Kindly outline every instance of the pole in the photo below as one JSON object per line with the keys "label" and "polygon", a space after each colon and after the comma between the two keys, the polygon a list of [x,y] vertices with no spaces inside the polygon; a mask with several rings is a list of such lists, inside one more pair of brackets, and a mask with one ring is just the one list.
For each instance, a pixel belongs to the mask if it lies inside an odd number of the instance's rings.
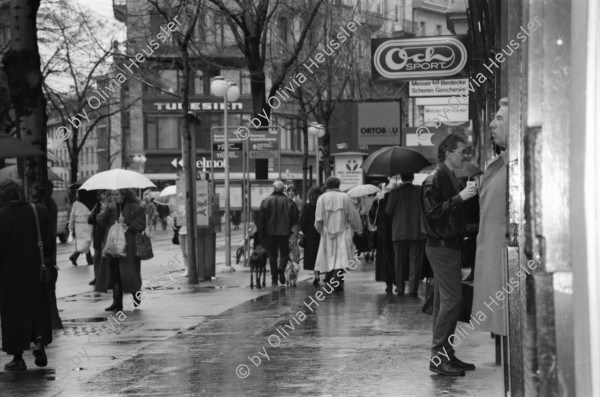
{"label": "pole", "polygon": [[225,148],[224,152],[225,190],[224,192],[225,196],[225,256],[226,254],[225,268],[222,272],[228,272],[235,271],[231,266],[231,240],[230,217],[230,189],[229,166],[229,155],[228,122],[228,105],[227,92],[224,96],[224,138]]}
{"label": "pole", "polygon": [[321,186],[321,181],[320,164],[319,166],[320,160],[320,151],[318,143],[318,136],[316,140],[317,145],[316,160],[316,170],[317,178],[316,176],[317,186]]}
{"label": "pole", "polygon": [[186,214],[186,223],[188,231],[188,243],[187,247],[188,255],[188,280],[190,284],[198,284],[196,240],[197,233],[196,229],[197,225],[196,210],[196,181],[194,167],[195,169],[195,147],[194,140],[195,130],[192,132],[192,124],[195,120],[194,116],[187,113],[184,117],[184,130],[183,163],[186,197],[185,196]]}

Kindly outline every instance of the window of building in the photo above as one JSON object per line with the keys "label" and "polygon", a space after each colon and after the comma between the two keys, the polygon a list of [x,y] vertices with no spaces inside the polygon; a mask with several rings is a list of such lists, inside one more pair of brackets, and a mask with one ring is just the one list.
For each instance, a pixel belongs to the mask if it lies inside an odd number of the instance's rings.
{"label": "window of building", "polygon": [[423,21],[421,21],[420,24],[420,34],[421,36],[425,36],[426,34],[426,23]]}
{"label": "window of building", "polygon": [[251,92],[251,75],[249,71],[247,70],[242,70],[241,73],[241,85],[240,90],[241,94],[250,94]]}
{"label": "window of building", "polygon": [[162,90],[173,94],[177,93],[178,83],[178,70],[161,70],[159,73],[159,83],[158,87]]}
{"label": "window of building", "polygon": [[223,76],[224,77],[226,81],[232,82],[238,85],[239,88],[240,84],[240,71],[237,69],[225,69],[221,70],[221,76]]}
{"label": "window of building", "polygon": [[442,35],[442,27],[441,25],[437,25],[436,28],[436,35]]}
{"label": "window of building", "polygon": [[204,86],[203,71],[199,70],[195,70],[194,85],[194,94],[199,95],[204,95],[205,93]]}
{"label": "window of building", "polygon": [[180,118],[175,116],[167,117],[149,116],[146,120],[146,126],[145,149],[176,149],[180,148],[180,137],[179,122]]}
{"label": "window of building", "polygon": [[399,8],[397,4],[395,7],[395,22],[398,22],[399,20]]}

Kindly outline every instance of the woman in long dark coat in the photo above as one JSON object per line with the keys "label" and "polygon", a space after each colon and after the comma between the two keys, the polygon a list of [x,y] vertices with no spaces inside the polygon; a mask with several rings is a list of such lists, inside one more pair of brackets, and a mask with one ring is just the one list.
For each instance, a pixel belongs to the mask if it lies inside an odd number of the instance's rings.
{"label": "woman in long dark coat", "polygon": [[141,259],[136,254],[135,236],[146,229],[146,213],[135,193],[132,189],[122,189],[113,195],[116,202],[112,203],[99,213],[97,217],[97,222],[107,228],[107,235],[110,228],[117,220],[121,220],[125,226],[126,258],[113,258],[103,257],[101,263],[95,288],[99,292],[105,292],[112,287],[113,291],[113,304],[104,310],[109,311],[121,311],[123,307],[123,293],[129,293],[133,294],[134,307],[140,306],[140,293],[142,283],[141,274]]}
{"label": "woman in long dark coat", "polygon": [[369,216],[371,223],[377,225],[375,248],[376,246],[375,273],[375,277],[376,281],[381,281],[386,283],[386,292],[391,292],[395,283],[395,276],[394,253],[392,238],[391,220],[386,214],[385,210],[389,196],[389,191],[382,196],[378,196],[378,198],[373,204],[369,212]]}
{"label": "woman in long dark coat", "polygon": [[[24,195],[21,187],[16,181],[6,181],[0,184],[0,311],[2,335],[2,350],[15,357],[4,369],[10,371],[26,370],[26,365],[22,357],[23,351],[29,350],[31,341],[36,344],[33,353],[36,358],[35,362],[36,366],[47,366],[45,346],[52,342],[52,327],[50,303],[46,284],[40,281],[40,268],[41,264],[36,223],[32,206],[23,200]],[[40,205],[35,205],[38,216],[45,260],[47,267],[54,266],[55,246],[52,242],[52,227],[47,209]]]}
{"label": "woman in long dark coat", "polygon": [[313,270],[315,274],[315,279],[313,283],[316,287],[319,284],[320,276],[318,271],[314,271],[316,259],[318,252],[321,236],[314,226],[315,222],[316,204],[318,198],[322,192],[319,187],[313,187],[307,192],[308,200],[308,204],[304,204],[299,223],[300,231],[304,236],[305,245],[304,250],[304,264],[303,266],[305,270]]}

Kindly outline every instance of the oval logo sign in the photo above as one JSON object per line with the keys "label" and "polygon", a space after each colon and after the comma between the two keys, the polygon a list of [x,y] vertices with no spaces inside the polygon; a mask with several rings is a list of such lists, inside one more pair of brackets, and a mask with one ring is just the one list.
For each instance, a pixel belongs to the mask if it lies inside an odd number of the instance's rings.
{"label": "oval logo sign", "polygon": [[387,40],[375,39],[371,42],[374,47],[373,54],[373,71],[375,76],[379,75],[386,79],[415,79],[453,76],[462,71],[467,62],[467,51],[465,45],[455,37],[424,37],[412,39],[391,39]]}

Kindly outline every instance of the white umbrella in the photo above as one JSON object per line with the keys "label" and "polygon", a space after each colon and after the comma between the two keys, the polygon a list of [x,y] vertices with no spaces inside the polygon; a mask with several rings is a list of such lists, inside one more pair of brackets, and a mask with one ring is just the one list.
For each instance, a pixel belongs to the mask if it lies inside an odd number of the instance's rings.
{"label": "white umbrella", "polygon": [[174,185],[170,185],[172,186],[168,186],[160,192],[159,197],[174,195],[176,194],[176,186]]}
{"label": "white umbrella", "polygon": [[120,169],[114,169],[102,172],[101,172],[90,177],[80,188],[80,190],[115,190],[129,188],[137,188],[142,189],[152,187],[157,187],[145,176],[138,172]]}
{"label": "white umbrella", "polygon": [[348,193],[351,197],[356,198],[365,196],[378,193],[381,191],[378,187],[373,185],[367,184],[363,185],[361,185],[354,187],[348,191]]}

